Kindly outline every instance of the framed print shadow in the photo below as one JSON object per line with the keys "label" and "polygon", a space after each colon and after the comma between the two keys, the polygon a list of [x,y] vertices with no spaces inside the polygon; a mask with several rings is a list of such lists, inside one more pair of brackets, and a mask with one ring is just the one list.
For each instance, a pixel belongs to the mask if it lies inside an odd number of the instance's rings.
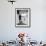
{"label": "framed print shadow", "polygon": [[30,8],[15,8],[15,27],[22,27],[20,28],[25,27],[23,28],[27,27],[30,27],[31,25],[31,12]]}

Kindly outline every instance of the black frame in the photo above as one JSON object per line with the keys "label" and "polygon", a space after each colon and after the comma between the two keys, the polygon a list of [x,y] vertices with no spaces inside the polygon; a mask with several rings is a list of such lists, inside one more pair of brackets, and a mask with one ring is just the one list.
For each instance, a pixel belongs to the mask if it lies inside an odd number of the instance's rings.
{"label": "black frame", "polygon": [[[22,28],[27,28],[31,27],[31,9],[29,8],[15,8],[15,27]],[[19,26],[16,26],[16,14],[17,10],[21,10],[24,9],[23,10],[25,9],[29,10],[29,25],[25,26],[26,25],[22,26],[24,25]]]}

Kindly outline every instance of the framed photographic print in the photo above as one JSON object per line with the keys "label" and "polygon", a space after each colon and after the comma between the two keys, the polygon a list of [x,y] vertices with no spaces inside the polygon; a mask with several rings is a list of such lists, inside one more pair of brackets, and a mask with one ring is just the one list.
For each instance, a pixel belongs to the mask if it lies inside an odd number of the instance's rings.
{"label": "framed photographic print", "polygon": [[15,8],[15,26],[18,27],[30,27],[31,25],[31,14],[30,10],[31,12],[30,8]]}

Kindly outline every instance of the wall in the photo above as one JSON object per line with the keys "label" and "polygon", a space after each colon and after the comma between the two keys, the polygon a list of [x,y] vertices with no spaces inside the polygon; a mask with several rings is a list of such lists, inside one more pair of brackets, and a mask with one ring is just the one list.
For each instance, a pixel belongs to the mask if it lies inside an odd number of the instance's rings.
{"label": "wall", "polygon": [[[44,0],[17,0],[16,3],[15,2],[13,6],[10,2],[7,2],[7,0],[0,0],[0,41],[5,40],[5,41],[8,40],[12,40],[10,39],[15,40],[19,32],[25,32],[31,35],[31,37],[30,35],[31,39],[39,41],[42,40],[44,40],[42,41],[46,40],[46,35],[45,37],[46,33],[46,5],[45,7],[46,3],[45,4],[46,1]],[[29,28],[16,28],[15,25],[15,8],[31,8],[31,27]]]}

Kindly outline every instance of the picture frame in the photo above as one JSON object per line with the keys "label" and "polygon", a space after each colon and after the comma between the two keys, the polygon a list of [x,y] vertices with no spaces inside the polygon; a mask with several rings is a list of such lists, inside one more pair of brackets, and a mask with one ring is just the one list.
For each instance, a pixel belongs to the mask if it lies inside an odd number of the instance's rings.
{"label": "picture frame", "polygon": [[27,27],[26,28],[31,26],[31,9],[29,8],[15,8],[15,27],[19,27],[20,28],[25,27],[23,28]]}

